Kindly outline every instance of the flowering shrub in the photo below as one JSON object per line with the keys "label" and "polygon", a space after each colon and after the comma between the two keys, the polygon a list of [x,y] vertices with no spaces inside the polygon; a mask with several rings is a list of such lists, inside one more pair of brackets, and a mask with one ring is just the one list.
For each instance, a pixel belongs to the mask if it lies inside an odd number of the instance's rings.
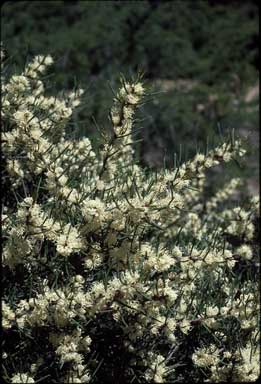
{"label": "flowering shrub", "polygon": [[20,75],[7,76],[3,70],[2,93],[2,111],[3,187],[4,193],[2,219],[3,241],[3,369],[5,381],[12,383],[33,383],[45,380],[51,383],[107,383],[219,382],[255,381],[259,375],[258,322],[259,301],[258,292],[258,274],[257,223],[260,202],[256,196],[239,205],[227,202],[238,186],[240,180],[234,179],[208,201],[204,201],[204,187],[206,183],[206,170],[219,164],[243,156],[245,151],[239,141],[231,140],[204,154],[199,153],[191,160],[172,169],[153,173],[141,168],[133,159],[133,128],[135,110],[147,97],[140,78],[131,82],[122,79],[122,86],[114,96],[114,103],[109,115],[113,133],[101,132],[101,143],[99,153],[95,153],[88,138],[75,139],[66,133],[66,128],[83,91],[79,89],[59,97],[46,96],[41,75],[52,62],[52,57],[37,56]]}

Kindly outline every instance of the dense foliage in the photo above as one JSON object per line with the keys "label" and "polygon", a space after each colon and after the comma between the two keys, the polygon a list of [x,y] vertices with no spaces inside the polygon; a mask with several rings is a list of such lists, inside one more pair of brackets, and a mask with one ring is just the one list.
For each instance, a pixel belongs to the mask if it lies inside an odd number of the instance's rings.
{"label": "dense foliage", "polygon": [[[197,147],[204,148],[207,136],[210,141],[214,141],[221,132],[226,133],[227,128],[245,128],[249,131],[258,127],[258,99],[246,102],[245,98],[248,88],[258,83],[258,7],[256,1],[175,1],[163,2],[157,1],[75,1],[71,2],[55,1],[37,1],[5,2],[2,8],[2,37],[6,44],[10,48],[18,69],[23,70],[25,57],[32,57],[40,52],[54,55],[57,61],[54,70],[57,89],[73,89],[76,79],[88,90],[83,108],[77,114],[81,116],[80,123],[77,116],[80,133],[96,136],[96,131],[92,116],[99,122],[103,122],[109,108],[110,88],[104,84],[109,80],[115,90],[118,86],[118,72],[132,75],[140,69],[144,71],[147,82],[154,86],[157,93],[164,91],[142,109],[143,129],[139,135],[145,140],[138,147],[145,165],[161,167],[164,159],[168,166],[172,165],[173,152],[179,153],[182,144],[182,158],[194,156]],[[89,124],[81,123],[85,118]]]}
{"label": "dense foliage", "polygon": [[133,145],[135,131],[139,128],[135,113],[150,97],[143,86],[141,75],[129,81],[122,78],[119,90],[115,92],[110,115],[110,130],[101,129],[100,143],[95,151],[89,138],[75,136],[68,127],[83,95],[82,88],[51,97],[45,90],[42,75],[53,60],[48,56],[37,56],[25,68],[22,74],[13,74],[4,66],[2,76],[3,168],[3,188],[4,192],[2,221],[3,231],[3,367],[4,381],[12,383],[32,383],[44,380],[50,383],[137,383],[238,382],[255,381],[259,374],[259,283],[258,232],[259,198],[254,196],[242,201],[237,201],[236,192],[241,180],[232,179],[209,199],[205,200],[206,171],[221,164],[240,159],[246,152],[240,141],[231,136],[227,141],[183,163],[176,160],[174,168],[151,172],[134,160]]}

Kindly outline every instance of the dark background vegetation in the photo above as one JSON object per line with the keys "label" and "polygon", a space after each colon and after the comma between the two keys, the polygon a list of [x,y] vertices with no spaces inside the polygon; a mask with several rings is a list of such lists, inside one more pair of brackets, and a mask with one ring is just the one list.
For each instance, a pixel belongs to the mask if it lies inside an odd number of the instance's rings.
{"label": "dark background vegetation", "polygon": [[181,154],[183,160],[194,155],[198,148],[204,150],[207,145],[212,146],[233,128],[237,134],[245,138],[250,155],[247,159],[248,171],[235,165],[229,167],[228,177],[242,174],[249,179],[249,188],[256,191],[258,183],[258,140],[259,124],[258,101],[259,97],[258,2],[253,0],[238,1],[226,0],[186,0],[160,1],[143,1],[6,1],[1,9],[2,23],[2,41],[18,71],[24,67],[26,61],[36,54],[53,54],[55,62],[47,82],[58,90],[71,89],[77,84],[86,89],[84,104],[74,118],[74,123],[80,134],[86,134],[95,141],[97,133],[93,118],[104,128],[108,124],[107,115],[112,102],[112,92],[108,83],[115,89],[118,85],[120,72],[128,78],[142,69],[146,84],[153,94],[150,101],[141,108],[139,115],[142,119],[142,129],[138,136],[144,141],[137,145],[137,150],[144,165],[152,167],[172,166],[174,153]]}

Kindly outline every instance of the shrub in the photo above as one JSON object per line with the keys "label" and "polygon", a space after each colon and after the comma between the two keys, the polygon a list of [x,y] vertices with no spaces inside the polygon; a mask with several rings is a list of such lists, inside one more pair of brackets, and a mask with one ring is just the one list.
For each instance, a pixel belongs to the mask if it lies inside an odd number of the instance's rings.
{"label": "shrub", "polygon": [[121,87],[115,94],[110,114],[111,134],[102,130],[99,149],[95,152],[88,138],[76,139],[66,131],[74,110],[80,102],[81,89],[58,96],[46,96],[41,75],[52,62],[51,56],[38,56],[24,68],[22,75],[8,75],[4,68],[2,88],[3,156],[3,272],[3,369],[5,381],[13,383],[26,382],[113,383],[207,382],[256,380],[259,374],[258,325],[258,258],[257,237],[258,197],[251,197],[245,202],[229,201],[240,183],[238,179],[232,180],[207,201],[203,198],[207,169],[239,158],[246,153],[240,142],[232,137],[226,142],[182,164],[177,163],[172,170],[163,169],[153,173],[141,167],[133,156],[135,113],[148,96],[139,76],[131,81],[121,80]]}

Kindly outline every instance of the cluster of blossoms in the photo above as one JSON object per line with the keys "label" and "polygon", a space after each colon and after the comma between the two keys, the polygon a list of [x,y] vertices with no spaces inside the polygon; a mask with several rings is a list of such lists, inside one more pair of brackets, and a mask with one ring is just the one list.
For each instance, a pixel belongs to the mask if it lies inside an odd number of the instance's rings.
{"label": "cluster of blossoms", "polygon": [[37,56],[25,69],[22,75],[14,75],[9,78],[3,72],[2,99],[4,183],[3,214],[3,273],[4,285],[3,308],[4,370],[5,380],[10,383],[47,381],[51,383],[86,383],[113,382],[145,382],[152,383],[200,381],[226,382],[256,380],[259,374],[257,345],[259,320],[257,221],[259,210],[259,198],[253,197],[243,207],[227,202],[240,183],[238,179],[233,179],[208,200],[204,201],[204,193],[207,183],[206,170],[244,155],[245,151],[239,141],[230,141],[173,169],[150,173],[134,162],[132,129],[135,110],[146,97],[145,90],[139,79],[130,83],[123,80],[110,113],[110,119],[113,131],[111,135],[102,133],[102,147],[96,152],[87,138],[74,139],[66,130],[74,109],[79,105],[82,89],[67,93],[65,98],[46,96],[41,75],[52,62],[52,57]]}

